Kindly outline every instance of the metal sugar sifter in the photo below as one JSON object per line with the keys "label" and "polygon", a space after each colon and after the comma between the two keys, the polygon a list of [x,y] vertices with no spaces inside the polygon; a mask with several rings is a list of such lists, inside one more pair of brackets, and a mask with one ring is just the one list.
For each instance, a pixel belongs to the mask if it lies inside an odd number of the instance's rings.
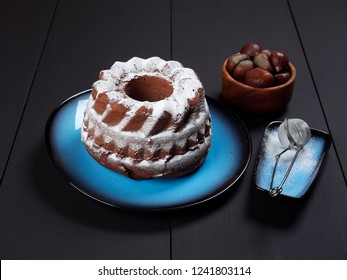
{"label": "metal sugar sifter", "polygon": [[[311,137],[311,130],[307,123],[300,119],[290,119],[286,118],[283,123],[279,127],[278,132],[278,136],[281,143],[286,148],[281,152],[275,156],[276,160],[271,179],[269,194],[272,198],[278,195],[282,192],[284,183],[285,183],[298,156],[303,147],[307,144]],[[283,154],[291,149],[295,149],[296,152],[279,186],[273,186],[274,180],[276,173],[277,168],[280,158]]]}

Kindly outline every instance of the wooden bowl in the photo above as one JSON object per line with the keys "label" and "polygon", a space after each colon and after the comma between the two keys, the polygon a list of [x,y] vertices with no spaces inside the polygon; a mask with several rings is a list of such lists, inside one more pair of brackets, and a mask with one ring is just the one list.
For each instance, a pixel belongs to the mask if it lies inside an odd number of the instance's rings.
{"label": "wooden bowl", "polygon": [[256,113],[265,113],[277,111],[283,109],[290,101],[292,97],[296,75],[295,67],[290,62],[289,64],[291,75],[290,79],[286,83],[276,86],[264,88],[257,88],[246,85],[234,79],[228,72],[226,68],[227,60],[225,61],[222,68],[222,92],[225,99],[236,108],[249,112]]}

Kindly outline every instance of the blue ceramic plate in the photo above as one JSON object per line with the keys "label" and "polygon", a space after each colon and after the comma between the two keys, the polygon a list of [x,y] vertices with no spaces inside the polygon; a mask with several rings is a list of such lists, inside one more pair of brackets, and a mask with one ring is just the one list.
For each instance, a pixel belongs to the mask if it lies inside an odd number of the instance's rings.
{"label": "blue ceramic plate", "polygon": [[133,180],[110,170],[101,165],[89,155],[82,143],[80,133],[84,109],[91,91],[87,90],[70,98],[62,103],[51,115],[46,125],[46,141],[49,154],[57,167],[74,187],[91,197],[104,203],[123,208],[138,210],[162,210],[180,208],[194,205],[213,198],[233,185],[240,177],[248,166],[251,154],[251,142],[248,131],[242,122],[234,115],[230,113],[221,105],[211,99],[208,99],[212,120],[212,146],[204,163],[198,170],[185,176],[176,178],[165,178],[141,180]]}
{"label": "blue ceramic plate", "polygon": [[[309,141],[300,152],[286,181],[283,186],[282,195],[297,198],[302,197],[307,191],[315,180],[329,149],[331,141],[329,134],[322,131],[311,128],[311,137]],[[278,128],[282,122],[277,121],[269,124],[265,131],[256,167],[255,176],[255,182],[258,188],[265,191],[269,191],[276,158],[274,157],[284,149],[281,145],[278,138]],[[273,186],[278,186],[284,177],[292,160],[296,150],[292,150],[283,154],[281,157],[276,170]]]}

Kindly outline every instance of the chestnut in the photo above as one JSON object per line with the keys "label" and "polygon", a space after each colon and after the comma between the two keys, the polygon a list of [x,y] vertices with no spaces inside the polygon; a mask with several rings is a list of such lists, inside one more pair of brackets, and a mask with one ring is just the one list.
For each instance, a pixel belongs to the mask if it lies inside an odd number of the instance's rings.
{"label": "chestnut", "polygon": [[254,68],[254,65],[252,61],[250,60],[243,60],[245,61],[241,61],[235,68],[233,72],[233,76],[236,80],[241,81],[245,80],[244,79],[245,73]]}
{"label": "chestnut", "polygon": [[231,73],[232,73],[236,66],[238,64],[242,61],[245,60],[249,60],[250,58],[249,56],[245,54],[241,54],[237,53],[229,57],[227,63],[226,67],[230,74]]}
{"label": "chestnut", "polygon": [[285,83],[289,80],[291,76],[289,72],[285,72],[283,73],[279,73],[274,75],[274,80],[276,85],[284,84]]}
{"label": "chestnut", "polygon": [[255,43],[251,42],[253,43],[248,43],[243,46],[242,47],[240,51],[241,54],[245,54],[249,56],[249,57],[253,57],[260,52],[261,52],[261,46],[259,44]]}
{"label": "chestnut", "polygon": [[272,51],[270,55],[270,59],[272,64],[274,67],[276,71],[276,72],[280,72],[288,67],[289,60],[287,56],[281,52],[276,51]]}
{"label": "chestnut", "polygon": [[269,57],[271,55],[271,51],[267,49],[265,49],[260,52],[262,53],[266,53]]}
{"label": "chestnut", "polygon": [[273,68],[270,62],[270,59],[267,53],[263,52],[258,54],[254,57],[254,61],[253,59],[255,65],[267,71],[272,72],[273,70]]}
{"label": "chestnut", "polygon": [[245,81],[244,79],[245,84],[253,87],[262,88],[269,87],[273,84],[274,80],[274,76],[269,72],[263,69],[259,68],[255,68],[253,69],[248,71],[245,75]]}

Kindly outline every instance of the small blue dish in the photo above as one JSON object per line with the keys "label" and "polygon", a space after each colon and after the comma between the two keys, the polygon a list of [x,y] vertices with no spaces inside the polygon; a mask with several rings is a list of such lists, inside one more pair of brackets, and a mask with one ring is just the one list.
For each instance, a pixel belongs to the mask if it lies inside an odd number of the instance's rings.
{"label": "small blue dish", "polygon": [[198,170],[182,177],[174,178],[165,178],[141,180],[134,180],[105,168],[92,158],[86,150],[81,141],[80,131],[82,123],[83,113],[91,91],[87,90],[72,97],[63,102],[51,115],[47,123],[45,133],[47,148],[51,158],[57,167],[72,185],[85,194],[97,200],[110,205],[133,210],[164,210],[181,208],[194,205],[208,200],[218,195],[233,185],[241,176],[248,166],[251,154],[251,141],[248,131],[240,119],[214,100],[207,98],[212,118],[212,146],[204,163]]}
{"label": "small blue dish", "polygon": [[[302,197],[310,187],[316,178],[330,147],[331,141],[330,135],[322,131],[311,128],[311,137],[309,141],[300,152],[286,181],[285,181],[281,195],[296,198]],[[282,122],[280,120],[269,124],[266,128],[258,157],[258,159],[255,170],[255,183],[260,190],[266,191],[270,191],[271,180],[276,160],[275,156],[279,153],[284,150],[280,143],[278,136],[278,129]],[[278,186],[284,177],[292,160],[296,150],[291,150],[282,155],[277,167],[274,179],[273,186]]]}

